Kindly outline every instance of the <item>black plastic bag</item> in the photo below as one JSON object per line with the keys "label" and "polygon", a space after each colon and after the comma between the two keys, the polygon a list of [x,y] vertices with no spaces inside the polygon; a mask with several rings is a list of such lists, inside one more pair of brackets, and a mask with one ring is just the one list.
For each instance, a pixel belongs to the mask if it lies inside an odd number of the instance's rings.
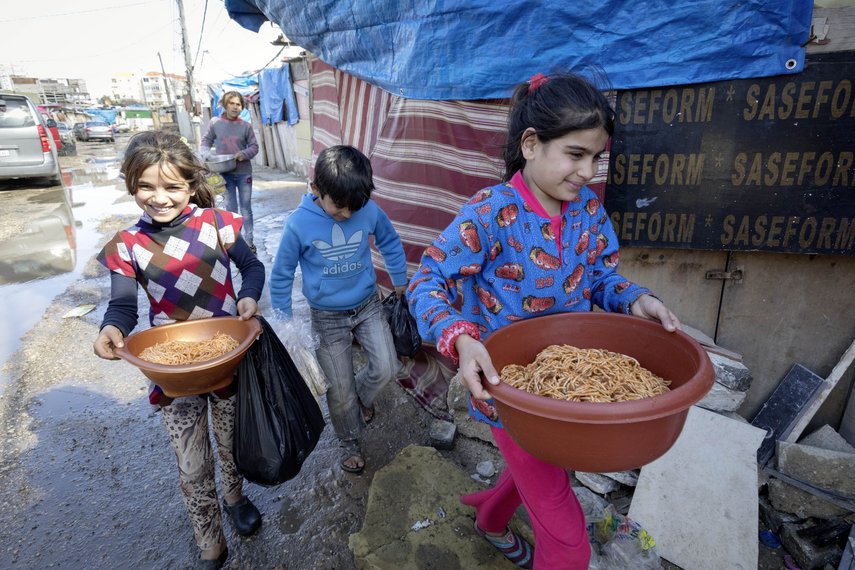
{"label": "black plastic bag", "polygon": [[421,339],[416,322],[409,310],[404,296],[392,292],[382,303],[393,337],[396,351],[400,356],[412,357],[421,349]]}
{"label": "black plastic bag", "polygon": [[310,390],[268,321],[258,316],[263,331],[260,337],[250,348],[237,368],[238,391],[233,446],[233,455],[238,470],[248,481],[265,486],[277,485],[296,477],[304,462],[315,447],[324,428],[323,414]]}

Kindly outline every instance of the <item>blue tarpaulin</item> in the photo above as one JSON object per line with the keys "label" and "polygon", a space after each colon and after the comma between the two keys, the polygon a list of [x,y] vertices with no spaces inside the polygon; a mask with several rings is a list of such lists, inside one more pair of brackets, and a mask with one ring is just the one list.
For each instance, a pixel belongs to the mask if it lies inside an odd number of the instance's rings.
{"label": "blue tarpaulin", "polygon": [[736,78],[762,77],[802,71],[814,0],[687,0],[668,2],[657,0],[593,0],[584,3],[565,0],[440,0],[402,3],[377,0],[225,0],[230,16],[244,27],[256,32],[267,19],[276,23],[290,40],[334,67],[403,97],[425,99],[487,99],[508,97],[512,86],[539,72],[572,70],[584,73],[604,71],[612,88],[627,89],[696,83]]}
{"label": "blue tarpaulin", "polygon": [[[254,94],[259,90],[257,73],[249,75],[233,77],[225,80],[218,84],[209,84],[208,89],[209,95],[211,99],[211,107],[214,115],[217,116],[223,112],[220,102],[220,98],[222,94],[228,91],[236,91],[245,97]],[[250,123],[251,115],[248,109],[244,107],[239,118]]]}
{"label": "blue tarpaulin", "polygon": [[287,64],[277,68],[267,68],[262,70],[259,75],[260,114],[262,122],[267,124],[283,121],[284,117],[283,105],[287,110],[287,121],[289,125],[295,125],[299,120],[299,113],[291,81],[290,68]]}
{"label": "blue tarpaulin", "polygon": [[118,112],[116,109],[88,108],[84,109],[84,113],[91,116],[96,117],[110,124],[114,124],[115,123]]}

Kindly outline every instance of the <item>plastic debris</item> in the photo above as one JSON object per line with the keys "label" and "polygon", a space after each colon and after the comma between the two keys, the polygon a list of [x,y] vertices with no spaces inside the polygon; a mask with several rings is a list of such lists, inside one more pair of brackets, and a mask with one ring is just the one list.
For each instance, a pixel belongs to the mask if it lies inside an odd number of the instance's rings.
{"label": "plastic debris", "polygon": [[428,518],[418,521],[411,526],[411,531],[418,531],[423,529],[433,524],[432,520]]}
{"label": "plastic debris", "polygon": [[82,304],[72,309],[66,313],[61,317],[64,319],[69,318],[82,317],[96,308],[96,305],[92,304]]}
{"label": "plastic debris", "polygon": [[776,549],[781,547],[781,543],[775,533],[770,530],[764,530],[759,533],[759,538],[761,543],[770,548]]}

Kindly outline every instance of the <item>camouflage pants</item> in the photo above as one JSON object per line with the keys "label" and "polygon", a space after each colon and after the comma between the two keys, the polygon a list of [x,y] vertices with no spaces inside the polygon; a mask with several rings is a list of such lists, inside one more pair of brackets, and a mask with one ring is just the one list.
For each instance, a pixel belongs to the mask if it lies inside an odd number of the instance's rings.
{"label": "camouflage pants", "polygon": [[233,496],[241,493],[243,479],[237,471],[232,454],[232,446],[235,416],[235,397],[221,399],[213,396],[194,396],[178,398],[162,408],[163,420],[168,432],[169,438],[176,455],[183,498],[194,529],[196,543],[202,551],[215,547],[225,540],[219,502],[215,483],[214,460],[208,430],[208,410],[210,401],[212,425],[219,453],[222,485],[225,496]]}

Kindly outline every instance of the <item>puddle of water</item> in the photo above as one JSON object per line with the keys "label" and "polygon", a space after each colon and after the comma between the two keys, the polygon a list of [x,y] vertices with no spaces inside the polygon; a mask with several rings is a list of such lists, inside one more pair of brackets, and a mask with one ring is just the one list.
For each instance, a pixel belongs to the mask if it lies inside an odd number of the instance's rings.
{"label": "puddle of water", "polygon": [[99,395],[77,386],[66,385],[54,388],[35,399],[34,402],[37,406],[37,417],[44,419],[62,417],[78,413],[88,407],[103,401],[103,396]]}
{"label": "puddle of water", "polygon": [[[74,282],[80,279],[83,268],[100,249],[105,239],[98,231],[99,222],[107,216],[135,215],[140,210],[132,200],[119,200],[126,195],[123,187],[120,191],[112,182],[100,186],[86,183],[69,189],[73,196],[74,204],[72,211],[75,225],[76,257],[72,268],[70,264],[60,274],[21,283],[10,283],[0,286],[0,295],[3,299],[0,309],[0,352],[0,367],[5,364],[10,355],[20,347],[21,337],[41,319],[50,303]],[[3,374],[0,378],[0,388],[9,380]]]}

